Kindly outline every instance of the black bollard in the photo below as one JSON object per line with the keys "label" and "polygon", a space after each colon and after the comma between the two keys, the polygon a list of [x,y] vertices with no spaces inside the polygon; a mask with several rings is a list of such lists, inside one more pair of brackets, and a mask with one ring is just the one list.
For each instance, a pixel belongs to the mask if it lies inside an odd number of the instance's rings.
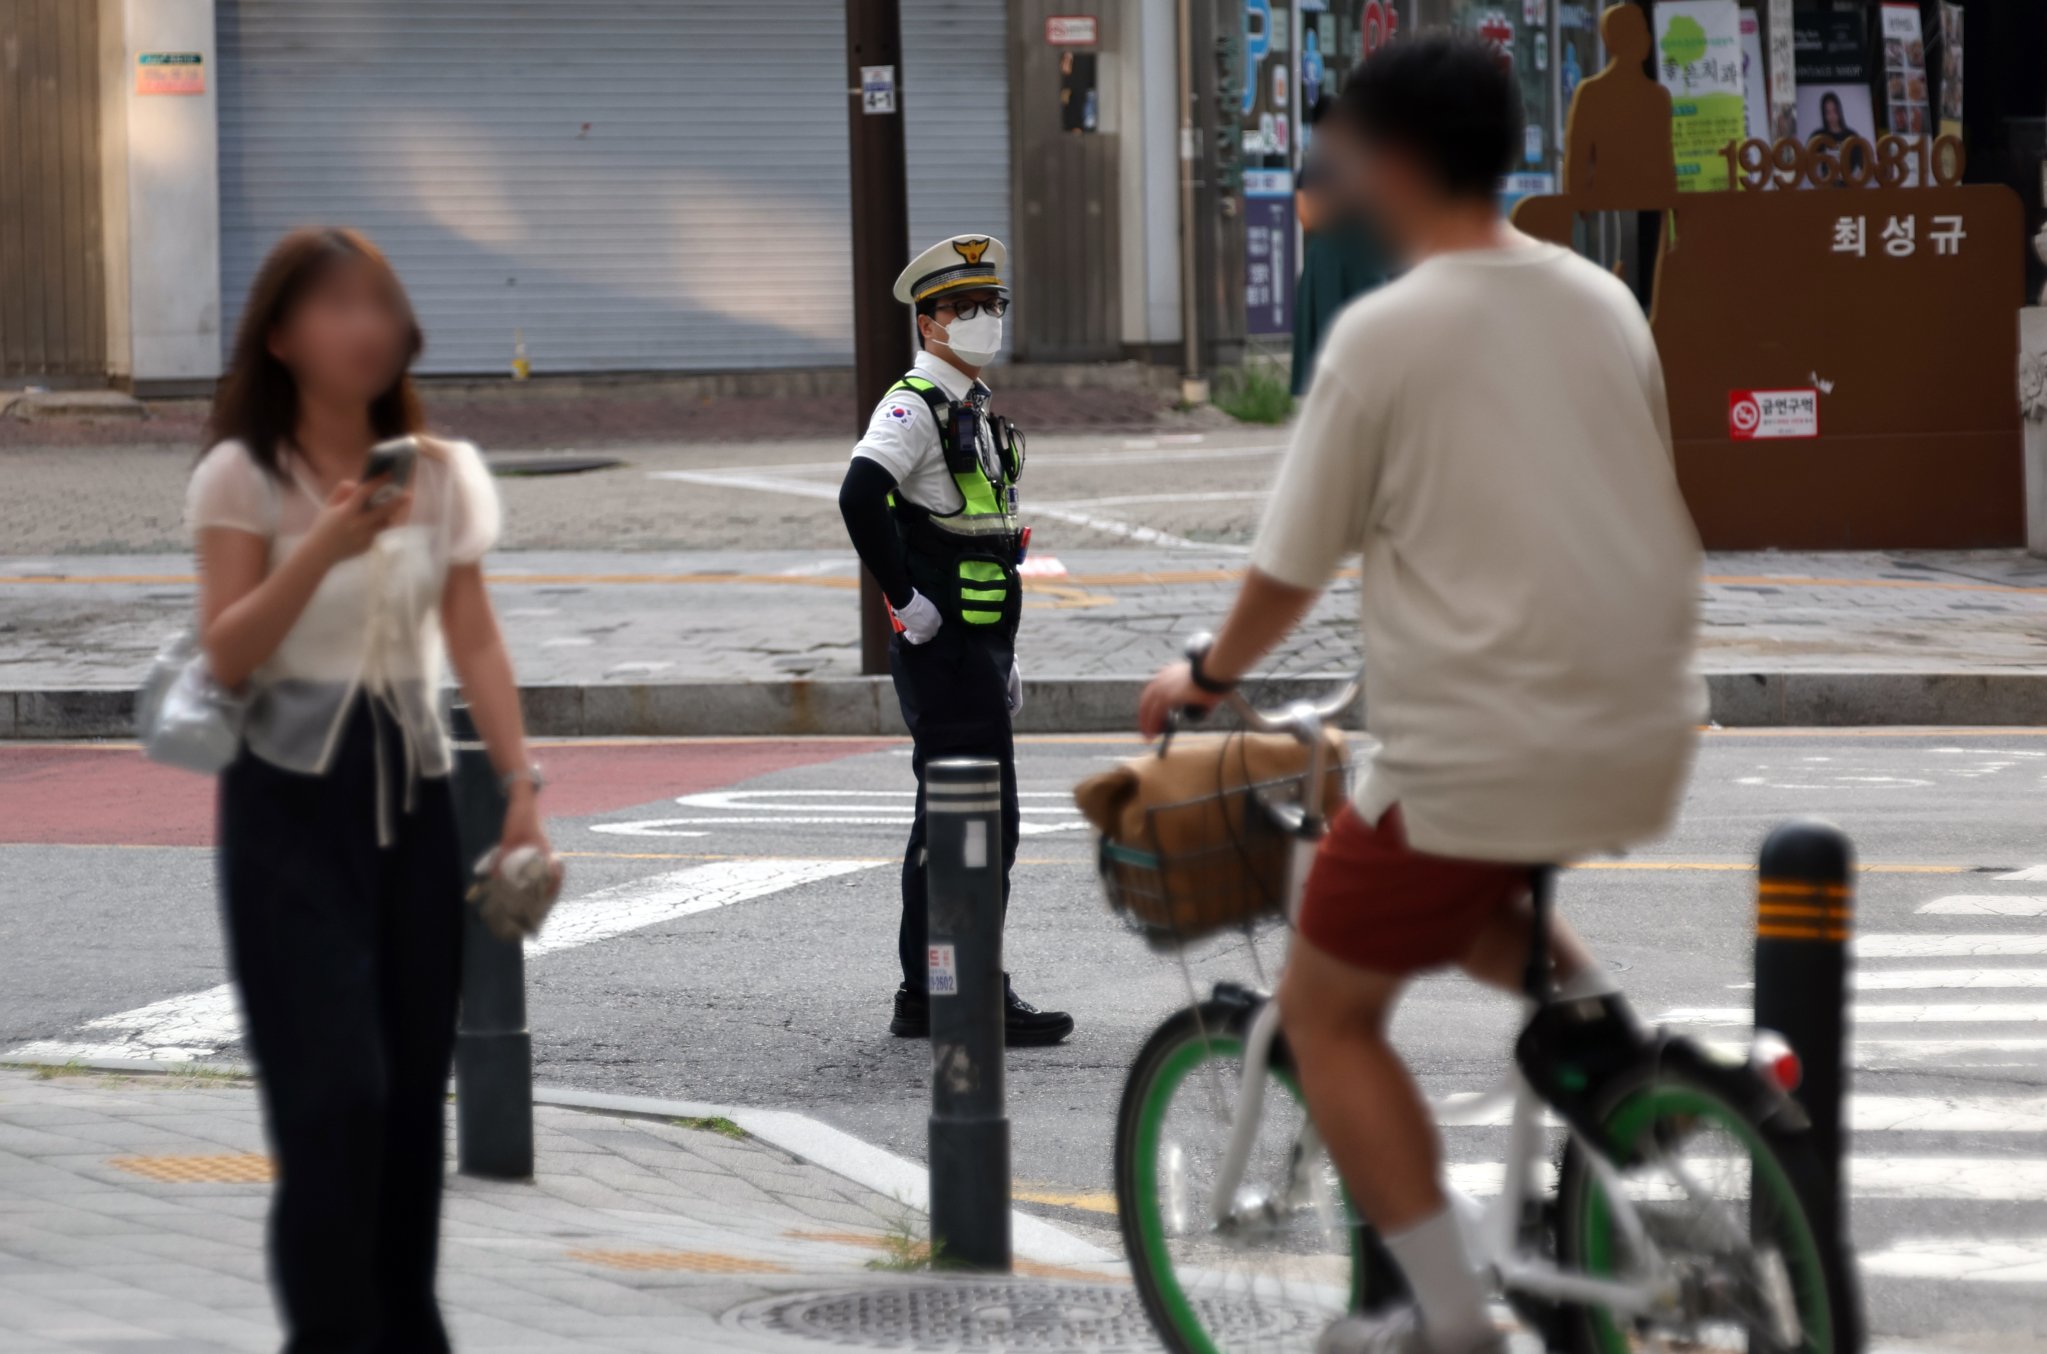
{"label": "black bollard", "polygon": [[928,972],[933,1073],[932,1111],[929,1126],[930,1211],[934,1260],[943,1266],[1008,1273],[1011,1264],[1010,1136],[1004,1105],[1004,982],[1001,950],[1003,905],[1000,766],[987,759],[951,759],[932,762],[925,773],[928,826]]}
{"label": "black bollard", "polygon": [[[526,1027],[522,942],[502,942],[488,930],[474,904],[463,904],[462,982],[455,1059],[458,1169],[462,1174],[497,1179],[531,1179],[534,1168],[531,1039]],[[465,704],[457,702],[450,713],[455,755],[453,788],[464,873],[499,841],[506,799]]]}
{"label": "black bollard", "polygon": [[1849,1067],[1848,1027],[1851,1002],[1854,850],[1845,833],[1825,821],[1797,820],[1778,827],[1767,838],[1760,852],[1755,955],[1755,1027],[1783,1035],[1799,1058],[1803,1073],[1794,1097],[1810,1120],[1816,1175],[1798,1182],[1828,1271],[1836,1323],[1835,1351],[1847,1354],[1863,1349],[1859,1288],[1848,1238],[1843,1172],[1849,1145],[1844,1113]]}

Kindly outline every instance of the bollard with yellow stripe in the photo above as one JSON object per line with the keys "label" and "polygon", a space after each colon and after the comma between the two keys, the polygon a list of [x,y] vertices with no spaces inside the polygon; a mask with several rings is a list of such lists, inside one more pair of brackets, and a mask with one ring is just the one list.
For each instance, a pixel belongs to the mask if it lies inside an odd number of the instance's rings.
{"label": "bollard with yellow stripe", "polygon": [[[1850,949],[1854,917],[1854,848],[1845,833],[1830,823],[1810,819],[1784,823],[1771,833],[1760,850],[1754,954],[1755,1028],[1783,1036],[1799,1060],[1803,1073],[1794,1096],[1810,1122],[1815,1178],[1797,1182],[1827,1266],[1837,1314],[1861,1311],[1844,1206],[1843,1174],[1848,1148],[1844,1109],[1848,1078],[1848,1039],[1852,977]],[[1862,1349],[1860,1330],[1837,1331],[1836,1354]]]}

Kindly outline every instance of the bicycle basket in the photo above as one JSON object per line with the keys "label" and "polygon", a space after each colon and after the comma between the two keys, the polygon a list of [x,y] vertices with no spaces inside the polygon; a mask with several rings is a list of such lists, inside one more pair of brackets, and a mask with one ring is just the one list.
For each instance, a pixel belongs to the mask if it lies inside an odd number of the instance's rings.
{"label": "bicycle basket", "polygon": [[1306,775],[1296,775],[1242,786],[1145,810],[1141,841],[1119,841],[1105,834],[1100,839],[1097,862],[1109,902],[1156,948],[1173,948],[1225,929],[1242,928],[1284,912],[1293,839],[1275,823],[1262,804],[1299,803]]}

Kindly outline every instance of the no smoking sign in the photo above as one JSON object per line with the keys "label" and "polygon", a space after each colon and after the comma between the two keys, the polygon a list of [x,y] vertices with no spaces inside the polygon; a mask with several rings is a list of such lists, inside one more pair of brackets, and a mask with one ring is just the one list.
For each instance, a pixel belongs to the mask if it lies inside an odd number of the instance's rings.
{"label": "no smoking sign", "polygon": [[1731,391],[1729,395],[1729,435],[1732,440],[1810,439],[1819,437],[1818,392],[1813,389]]}

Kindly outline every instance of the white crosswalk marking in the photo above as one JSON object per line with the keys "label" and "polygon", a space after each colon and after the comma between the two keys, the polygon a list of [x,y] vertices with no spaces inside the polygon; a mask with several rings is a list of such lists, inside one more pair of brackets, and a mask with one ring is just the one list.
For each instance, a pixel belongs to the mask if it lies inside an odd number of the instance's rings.
{"label": "white crosswalk marking", "polygon": [[2036,917],[2047,915],[2047,896],[2035,895],[1951,895],[1938,898],[1919,906],[1915,911],[1921,915]]}
{"label": "white crosswalk marking", "polygon": [[[599,890],[559,904],[540,936],[526,945],[529,958],[590,944],[641,928],[873,867],[873,862],[836,860],[747,859],[710,862]],[[226,984],[89,1021],[69,1038],[35,1041],[12,1050],[9,1057],[53,1063],[115,1058],[167,1062],[204,1061],[241,1039],[241,1023],[232,986]]]}
{"label": "white crosswalk marking", "polygon": [[[1908,1157],[1857,1155],[1850,1159],[1848,1173],[1849,1194],[1856,1199],[1898,1201],[1918,1200],[2047,1202],[2047,1160],[1991,1157]],[[1446,1167],[1450,1186],[1476,1198],[1497,1196],[1504,1178],[1503,1162],[1457,1162]],[[1545,1163],[1545,1181],[1554,1185],[1554,1163]]]}
{"label": "white crosswalk marking", "polygon": [[1856,957],[1863,960],[1894,959],[2024,957],[2047,955],[2047,932],[2028,934],[1902,934],[1882,933],[1857,936],[1851,944]]}
{"label": "white crosswalk marking", "polygon": [[1952,969],[1864,970],[1855,974],[1856,988],[1865,991],[1896,991],[1928,989],[1969,990],[2024,989],[2047,987],[2047,969],[1995,968]]}
{"label": "white crosswalk marking", "polygon": [[[1849,1121],[1853,1132],[1955,1132],[2036,1133],[2047,1131],[2047,1098],[1999,1095],[1913,1096],[1859,1094],[1849,1097]],[[1511,1122],[1511,1104],[1485,1101],[1475,1096],[1451,1096],[1451,1107],[1438,1112],[1438,1122],[1447,1127],[1499,1127]]]}
{"label": "white crosswalk marking", "polygon": [[[1933,1023],[2031,1023],[2047,1021],[2047,1004],[2031,1003],[1981,1004],[1884,1004],[1856,1003],[1851,1017],[1854,1025]],[[1753,1017],[1752,1009],[1740,1007],[1678,1007],[1659,1015],[1656,1022],[1677,1025],[1749,1026]]]}
{"label": "white crosswalk marking", "polygon": [[2042,1284],[2047,1282],[2047,1236],[2013,1240],[1982,1240],[1951,1238],[1917,1238],[1900,1241],[1860,1257],[1861,1268],[1865,1276]]}

